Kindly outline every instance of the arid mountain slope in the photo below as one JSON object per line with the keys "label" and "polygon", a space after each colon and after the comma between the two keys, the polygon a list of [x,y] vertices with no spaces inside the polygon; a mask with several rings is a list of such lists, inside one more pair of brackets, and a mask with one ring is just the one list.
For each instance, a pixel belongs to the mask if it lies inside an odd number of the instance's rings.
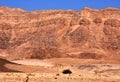
{"label": "arid mountain slope", "polygon": [[119,60],[120,56],[120,9],[112,8],[108,8],[100,10],[97,10],[89,8],[85,8],[81,11],[80,12],[71,10],[54,10],[36,11],[32,11],[30,12],[22,10],[23,9],[16,8],[0,7],[0,56],[3,56],[9,59],[21,59],[38,58],[40,59],[49,58],[66,57],[90,59],[100,59],[107,58],[105,59],[113,58]]}

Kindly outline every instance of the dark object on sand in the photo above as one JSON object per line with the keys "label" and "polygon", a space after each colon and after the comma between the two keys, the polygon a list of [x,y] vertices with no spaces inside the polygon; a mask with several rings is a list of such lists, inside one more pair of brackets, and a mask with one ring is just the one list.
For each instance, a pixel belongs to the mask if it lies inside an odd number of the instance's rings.
{"label": "dark object on sand", "polygon": [[72,71],[68,69],[64,70],[61,72],[64,74],[72,74]]}

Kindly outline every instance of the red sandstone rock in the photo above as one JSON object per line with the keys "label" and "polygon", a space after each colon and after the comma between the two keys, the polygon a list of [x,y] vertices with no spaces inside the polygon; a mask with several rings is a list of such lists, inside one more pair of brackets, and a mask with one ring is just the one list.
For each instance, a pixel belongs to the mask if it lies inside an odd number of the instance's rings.
{"label": "red sandstone rock", "polygon": [[[92,9],[88,8],[84,8],[81,12],[69,10],[66,11],[62,10],[54,10],[38,11],[34,11],[28,12],[21,9],[10,8],[6,7],[0,7],[0,54],[2,54],[5,50],[6,52],[5,53],[9,55],[5,58],[12,59],[22,59],[37,58],[42,59],[47,58],[66,57],[87,58],[97,58],[98,60],[98,57],[103,58],[115,57],[119,57],[120,53],[120,9],[110,8],[99,10]],[[85,54],[85,56],[87,52],[91,55],[86,57],[82,56]]]}

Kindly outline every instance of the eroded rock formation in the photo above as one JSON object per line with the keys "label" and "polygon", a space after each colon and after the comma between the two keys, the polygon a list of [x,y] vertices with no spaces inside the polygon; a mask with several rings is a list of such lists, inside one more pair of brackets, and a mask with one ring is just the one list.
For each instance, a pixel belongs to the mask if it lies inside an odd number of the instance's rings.
{"label": "eroded rock formation", "polygon": [[80,12],[71,10],[66,10],[68,11],[62,10],[55,10],[35,11],[25,11],[21,9],[17,8],[0,7],[0,56],[4,55],[5,56],[10,59],[20,59],[37,58],[42,59],[46,58],[63,57],[87,58],[99,59],[100,58],[106,58],[120,56],[120,10],[118,9],[112,8],[108,8],[100,10],[91,9],[89,8],[85,8],[81,11]]}

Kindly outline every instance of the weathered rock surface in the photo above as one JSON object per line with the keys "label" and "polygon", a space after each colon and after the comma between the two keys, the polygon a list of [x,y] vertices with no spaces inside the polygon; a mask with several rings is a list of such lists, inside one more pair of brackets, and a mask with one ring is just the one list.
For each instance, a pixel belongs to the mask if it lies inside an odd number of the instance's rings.
{"label": "weathered rock surface", "polygon": [[25,59],[36,58],[43,59],[47,58],[68,57],[76,58],[93,59],[112,58],[120,60],[120,9],[110,8],[99,10],[92,9],[88,8],[84,8],[81,12],[70,10],[65,11],[63,10],[54,10],[36,11],[32,11],[30,12],[22,10],[23,9],[16,8],[0,7],[0,56],[3,56],[9,59]]}

